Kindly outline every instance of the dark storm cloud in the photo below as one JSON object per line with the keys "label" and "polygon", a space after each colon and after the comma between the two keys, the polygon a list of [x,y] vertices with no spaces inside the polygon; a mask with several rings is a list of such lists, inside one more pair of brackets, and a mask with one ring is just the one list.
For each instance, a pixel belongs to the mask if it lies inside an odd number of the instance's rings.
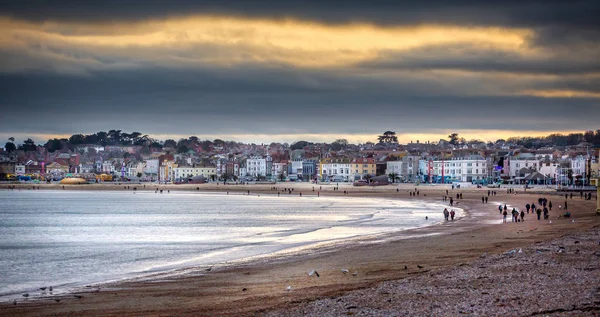
{"label": "dark storm cloud", "polygon": [[[20,21],[1,21],[13,29],[0,34],[0,102],[3,110],[0,120],[0,133],[27,132],[68,134],[112,129],[135,130],[155,134],[334,133],[380,133],[383,127],[404,132],[420,132],[434,129],[529,130],[579,130],[598,127],[600,84],[600,6],[597,1],[486,1],[473,5],[473,1],[255,1],[88,1],[70,0],[66,1],[18,1],[0,2],[0,17],[12,17]],[[366,35],[362,47],[351,45],[343,32],[344,27],[291,30],[303,24],[297,23],[286,32],[271,34],[281,26],[273,24],[261,32],[256,25],[244,19],[224,30],[203,24],[194,31],[187,30],[188,24],[176,27],[143,22],[148,19],[168,19],[195,14],[233,16],[270,19],[288,18],[332,24],[363,22],[391,27],[369,29],[373,44]],[[575,91],[581,93],[578,98],[534,97],[546,93],[563,96]],[[423,33],[410,27],[428,24],[443,24]],[[446,25],[458,26],[461,32],[443,34]],[[20,19],[38,22],[52,20],[76,23],[21,23]],[[106,33],[108,38],[65,36]],[[421,34],[432,37],[426,41],[412,40]],[[480,26],[496,27],[500,30],[475,30]],[[290,36],[298,42],[276,42]],[[398,45],[389,48],[390,39],[398,39]],[[131,36],[133,40],[124,40],[118,36]],[[408,26],[398,32],[395,26]]]}
{"label": "dark storm cloud", "polygon": [[361,63],[357,66],[368,69],[424,70],[459,70],[475,72],[500,72],[522,74],[573,75],[600,73],[600,46],[589,52],[573,51],[562,54],[552,51],[552,56],[535,56],[529,57],[514,51],[504,51],[493,48],[478,47],[468,43],[461,44],[428,46],[401,52],[383,52],[375,59]]}
{"label": "dark storm cloud", "polygon": [[312,20],[329,23],[344,23],[354,21],[360,21],[381,24],[447,23],[454,24],[531,26],[573,26],[597,29],[600,6],[597,1],[576,0],[572,1],[495,1],[445,0],[398,1],[380,0],[371,1],[313,0],[279,1],[265,0],[221,0],[217,1],[195,0],[150,1],[146,0],[90,0],[86,1],[70,0],[47,1],[43,0],[30,0],[28,1],[4,1],[0,9],[0,14],[33,20],[56,19],[89,21],[94,20],[141,20],[149,18],[162,18],[175,15],[204,14],[218,14],[235,15],[264,18],[295,18]]}
{"label": "dark storm cloud", "polygon": [[6,75],[0,76],[4,104],[9,109],[0,120],[0,133],[35,131],[43,133],[60,133],[91,132],[113,128],[147,131],[157,134],[194,134],[277,133],[333,133],[343,131],[348,133],[377,132],[382,126],[397,127],[404,132],[434,129],[449,129],[466,128],[473,129],[528,130],[577,129],[583,125],[592,126],[600,115],[597,99],[566,100],[561,98],[541,98],[522,96],[463,96],[444,91],[445,95],[425,94],[424,89],[432,89],[432,85],[408,85],[393,86],[383,80],[357,78],[346,79],[322,71],[304,74],[315,82],[330,82],[330,89],[314,88],[291,72],[248,68],[245,74],[215,76],[214,71],[182,70],[175,71],[162,69],[97,73],[88,77],[50,74]]}

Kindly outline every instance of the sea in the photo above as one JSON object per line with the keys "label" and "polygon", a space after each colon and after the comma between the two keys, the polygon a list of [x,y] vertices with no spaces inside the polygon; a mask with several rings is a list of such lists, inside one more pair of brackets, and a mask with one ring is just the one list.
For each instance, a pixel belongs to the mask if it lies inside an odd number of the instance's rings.
{"label": "sea", "polygon": [[[90,284],[140,277],[192,267],[206,267],[302,251],[306,252],[325,244],[333,245],[391,234],[404,230],[436,224],[443,221],[442,211],[445,206],[440,203],[382,198],[372,198],[281,195],[255,195],[216,193],[188,192],[114,191],[0,190],[0,297],[5,298],[29,292],[32,296],[41,295],[39,288],[53,286],[55,293],[66,292]],[[464,212],[457,209],[459,217]]]}

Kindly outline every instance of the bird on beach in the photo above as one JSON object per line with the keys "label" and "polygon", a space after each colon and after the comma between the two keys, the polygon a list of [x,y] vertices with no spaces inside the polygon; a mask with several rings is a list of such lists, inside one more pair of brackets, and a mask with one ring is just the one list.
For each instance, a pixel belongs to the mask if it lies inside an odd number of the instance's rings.
{"label": "bird on beach", "polygon": [[409,269],[408,268],[405,264],[404,269],[405,270]]}
{"label": "bird on beach", "polygon": [[416,266],[420,269],[423,269],[423,266],[418,265]]}
{"label": "bird on beach", "polygon": [[290,286],[289,285],[286,289],[286,291],[291,291],[292,287]]}
{"label": "bird on beach", "polygon": [[44,291],[48,288],[46,287],[43,287],[39,288],[40,290]]}
{"label": "bird on beach", "polygon": [[48,291],[53,291],[53,287],[51,286],[50,285],[48,289],[50,290]]}
{"label": "bird on beach", "polygon": [[29,293],[26,293],[22,295],[23,297],[28,298],[29,297]]}
{"label": "bird on beach", "polygon": [[318,277],[320,277],[319,273],[315,270],[313,270],[308,273],[309,276],[316,275]]}
{"label": "bird on beach", "polygon": [[341,269],[341,271],[344,275],[345,274],[349,273],[349,270],[345,269]]}

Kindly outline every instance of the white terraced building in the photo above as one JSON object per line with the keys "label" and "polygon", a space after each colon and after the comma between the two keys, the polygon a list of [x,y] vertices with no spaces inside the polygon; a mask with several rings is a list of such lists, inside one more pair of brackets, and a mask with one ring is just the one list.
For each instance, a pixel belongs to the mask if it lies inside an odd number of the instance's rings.
{"label": "white terraced building", "polygon": [[246,173],[250,175],[251,176],[266,176],[267,174],[267,160],[264,158],[259,156],[255,156],[255,157],[248,158],[246,162]]}
{"label": "white terraced building", "polygon": [[441,177],[443,168],[443,173],[445,177],[450,177],[453,181],[464,182],[470,182],[487,179],[488,175],[486,158],[480,157],[470,157],[462,159],[436,160],[433,161],[433,175]]}
{"label": "white terraced building", "polygon": [[179,180],[189,178],[196,176],[203,176],[207,179],[211,179],[211,175],[216,175],[216,167],[212,166],[195,166],[197,167],[189,166],[180,166],[173,169],[173,173],[175,180]]}

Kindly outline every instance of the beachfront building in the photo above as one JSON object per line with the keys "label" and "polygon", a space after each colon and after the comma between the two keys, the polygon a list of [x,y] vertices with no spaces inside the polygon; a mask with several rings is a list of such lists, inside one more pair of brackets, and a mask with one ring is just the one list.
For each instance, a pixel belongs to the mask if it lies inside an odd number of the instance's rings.
{"label": "beachfront building", "polygon": [[289,179],[294,180],[300,179],[302,178],[303,166],[303,160],[302,158],[304,154],[304,150],[295,150],[292,154],[293,159],[292,159],[288,165],[288,175]]}
{"label": "beachfront building", "polygon": [[577,155],[579,156],[573,157],[570,159],[571,169],[574,177],[576,177],[585,178],[587,161],[587,157],[582,155]]}
{"label": "beachfront building", "polygon": [[217,174],[215,166],[178,166],[173,169],[174,178],[176,182],[191,178],[197,176],[202,176],[206,179],[210,179],[214,174],[215,178]]}
{"label": "beachfront building", "polygon": [[159,160],[157,159],[148,159],[147,161],[146,159],[143,169],[144,179],[152,181],[154,181],[158,179],[159,166]]}
{"label": "beachfront building", "polygon": [[421,157],[417,155],[404,155],[401,160],[402,162],[400,175],[403,180],[409,182],[414,182],[417,178],[419,167],[419,161]]}
{"label": "beachfront building", "polygon": [[[531,153],[522,153],[515,156],[508,157],[508,162],[505,162],[505,174],[509,176],[514,179],[514,178],[519,177],[520,172],[522,168],[532,169],[539,172],[540,161],[541,160]],[[506,167],[508,167],[508,171],[506,171]]]}
{"label": "beachfront building", "polygon": [[303,180],[311,180],[315,178],[317,174],[317,160],[313,159],[304,159],[302,162],[302,176]]}
{"label": "beachfront building", "polygon": [[271,171],[271,175],[276,178],[279,179],[282,174],[286,177],[287,177],[287,168],[288,164],[287,161],[277,161],[272,163]]}
{"label": "beachfront building", "polygon": [[481,182],[487,179],[487,160],[481,156],[472,156],[464,158],[455,158],[447,160],[433,160],[433,173],[432,182],[437,183],[442,182],[442,175],[444,175],[443,182]]}
{"label": "beachfront building", "polygon": [[267,176],[267,160],[264,158],[260,156],[252,156],[246,160],[246,164],[247,172],[248,175],[258,177],[258,176],[265,177]]}
{"label": "beachfront building", "polygon": [[46,166],[46,173],[51,174],[65,174],[69,172],[69,167],[68,165],[64,165],[58,162],[53,162],[47,165]]}
{"label": "beachfront building", "polygon": [[339,159],[325,158],[320,161],[319,166],[319,179],[325,181],[334,181],[338,182],[343,181],[348,181],[352,180],[351,164],[350,160],[346,159]]}
{"label": "beachfront building", "polygon": [[351,176],[350,178],[352,181],[362,179],[367,175],[376,176],[376,164],[374,158],[358,158],[351,161],[351,168],[350,172]]}
{"label": "beachfront building", "polygon": [[[387,161],[386,164],[386,175],[394,174],[398,179],[401,179],[403,175],[402,176],[403,165],[403,161],[399,160],[395,161]],[[397,180],[392,180],[393,183]]]}
{"label": "beachfront building", "polygon": [[546,176],[547,180],[551,183],[555,182],[559,173],[560,164],[558,162],[550,160],[551,159],[545,159],[539,162],[539,170],[538,168],[539,173],[545,176]]}
{"label": "beachfront building", "polygon": [[173,170],[179,166],[172,160],[164,160],[163,162],[162,160],[159,170],[159,182],[167,183],[174,182],[174,175]]}

